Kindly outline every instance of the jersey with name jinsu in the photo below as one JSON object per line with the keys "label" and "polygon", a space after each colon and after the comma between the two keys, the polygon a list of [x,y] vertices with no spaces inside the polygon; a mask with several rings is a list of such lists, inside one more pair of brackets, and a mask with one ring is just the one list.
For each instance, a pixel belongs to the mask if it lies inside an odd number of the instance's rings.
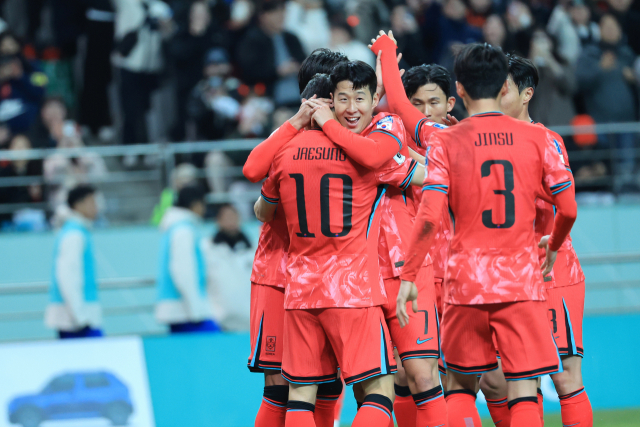
{"label": "jersey with name jinsu", "polygon": [[544,300],[544,287],[538,259],[538,249],[534,234],[534,222],[536,214],[535,199],[544,196],[544,186],[549,192],[562,191],[570,185],[571,177],[561,160],[553,140],[545,129],[495,112],[479,114],[469,117],[453,127],[433,133],[429,138],[428,176],[425,180],[423,197],[428,197],[428,191],[439,191],[447,194],[456,230],[451,242],[445,280],[445,303],[463,305],[500,303],[531,300]]}
{"label": "jersey with name jinsu", "polygon": [[290,238],[285,297],[285,309],[307,309],[341,307],[367,307],[381,305],[388,302],[378,265],[378,242],[380,227],[379,203],[386,184],[405,187],[416,163],[406,159],[401,162],[392,159],[377,171],[368,170],[348,157],[345,152],[330,141],[322,131],[312,130],[295,137],[276,155],[269,178],[263,184],[262,195],[265,200],[282,205],[285,214]]}

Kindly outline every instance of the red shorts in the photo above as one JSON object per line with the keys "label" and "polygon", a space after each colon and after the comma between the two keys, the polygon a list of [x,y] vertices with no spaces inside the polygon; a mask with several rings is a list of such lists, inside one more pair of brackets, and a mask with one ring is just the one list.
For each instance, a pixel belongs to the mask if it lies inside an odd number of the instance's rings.
{"label": "red shorts", "polygon": [[438,358],[440,354],[440,343],[438,315],[437,311],[435,289],[433,285],[433,265],[420,268],[416,280],[416,285],[418,289],[418,313],[414,313],[411,307],[411,303],[407,303],[407,312],[409,316],[409,324],[401,328],[396,315],[396,299],[401,282],[399,277],[391,278],[384,280],[388,303],[382,306],[393,344],[397,349],[401,360],[420,358]]}
{"label": "red shorts", "polygon": [[434,278],[434,281],[436,293],[436,305],[438,310],[438,314],[440,322],[442,321],[443,307],[443,298],[444,294],[443,285],[443,278]]}
{"label": "red shorts", "polygon": [[263,370],[280,370],[282,365],[284,314],[284,288],[258,284],[251,282],[250,328],[251,352],[248,362],[250,372],[263,372]]}
{"label": "red shorts", "polygon": [[546,314],[547,307],[546,301],[524,301],[520,302],[478,305],[453,305],[446,303],[443,318],[443,333],[442,348],[445,358],[447,369],[464,374],[478,374],[497,369],[496,348],[491,337],[494,333],[502,361],[502,369],[507,380],[515,380],[528,379],[558,372],[561,368],[560,356],[548,326]]}
{"label": "red shorts", "polygon": [[347,385],[356,383],[377,376],[395,373],[397,370],[388,331],[381,308],[377,306],[362,308],[334,308],[303,310],[285,310],[284,345],[289,351],[285,351],[282,364],[282,376],[290,382],[300,384],[316,384],[334,381],[338,376],[338,366],[340,367],[341,375]]}
{"label": "red shorts", "polygon": [[548,316],[558,350],[561,356],[578,356],[583,357],[582,326],[584,310],[585,290],[585,282],[583,281],[578,284],[556,288],[547,289],[547,296]]}
{"label": "red shorts", "polygon": [[[443,285],[443,278],[434,278],[434,282],[436,295],[436,304],[438,315],[438,327],[442,323],[443,307],[443,292],[444,294]],[[438,368],[441,374],[446,375],[446,369],[443,357],[441,353],[438,363]]]}

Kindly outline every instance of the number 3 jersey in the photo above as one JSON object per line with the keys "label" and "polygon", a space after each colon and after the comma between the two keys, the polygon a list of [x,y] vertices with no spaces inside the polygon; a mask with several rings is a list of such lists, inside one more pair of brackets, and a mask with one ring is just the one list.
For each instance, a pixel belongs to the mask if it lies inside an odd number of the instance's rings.
{"label": "number 3 jersey", "polygon": [[385,304],[387,300],[378,264],[378,243],[380,227],[380,202],[389,184],[405,190],[410,183],[416,162],[399,155],[390,160],[379,170],[371,171],[351,160],[344,151],[329,140],[322,131],[312,130],[296,136],[279,152],[274,160],[270,175],[262,186],[262,196],[267,202],[280,204],[285,214],[290,240],[288,258],[285,309],[308,309],[338,307],[367,307]]}
{"label": "number 3 jersey", "polygon": [[534,222],[536,215],[535,199],[544,196],[544,187],[553,195],[563,191],[571,186],[571,176],[564,166],[555,144],[547,131],[541,127],[519,121],[499,113],[484,113],[469,117],[453,127],[433,133],[429,140],[430,151],[427,155],[427,177],[424,182],[423,197],[428,197],[427,191],[435,191],[447,194],[454,224],[454,235],[451,242],[445,280],[445,301],[451,304],[485,304],[532,300],[544,300],[543,283],[534,232]]}

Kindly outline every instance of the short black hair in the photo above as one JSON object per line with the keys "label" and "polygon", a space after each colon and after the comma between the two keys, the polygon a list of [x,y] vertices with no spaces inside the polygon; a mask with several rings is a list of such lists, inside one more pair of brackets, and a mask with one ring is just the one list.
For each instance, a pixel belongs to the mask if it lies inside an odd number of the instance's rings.
{"label": "short black hair", "polygon": [[192,205],[197,202],[205,203],[205,199],[206,193],[204,189],[200,185],[196,184],[191,184],[184,187],[179,191],[177,199],[175,202],[175,206],[187,209],[191,209]]}
{"label": "short black hair", "polygon": [[67,196],[67,203],[70,208],[73,209],[77,203],[82,202],[86,198],[96,193],[96,189],[92,186],[83,184],[77,186],[70,190]]}
{"label": "short black hair", "polygon": [[444,93],[447,99],[451,96],[451,76],[448,70],[443,66],[436,64],[422,64],[424,65],[415,66],[408,70],[402,77],[403,84],[406,94],[409,99],[417,92],[420,87],[432,83],[437,85]]}
{"label": "short black hair", "polygon": [[458,82],[463,85],[465,90],[473,100],[492,98],[493,99],[497,98],[504,83],[508,76],[508,62],[506,56],[499,47],[495,47],[487,43],[476,43],[463,46],[456,54],[454,64],[454,71]]}
{"label": "short black hair", "polygon": [[311,79],[302,93],[300,98],[309,99],[315,95],[319,98],[330,98],[333,89],[330,77],[328,74],[318,73]]}
{"label": "short black hair", "polygon": [[367,87],[369,88],[372,98],[376,92],[377,84],[377,79],[376,74],[373,68],[365,62],[356,60],[338,64],[333,69],[331,73],[332,92],[334,93],[339,82],[346,81],[350,81],[353,85],[353,89],[355,90]]}
{"label": "short black hair", "polygon": [[318,48],[313,51],[302,63],[298,73],[299,90],[302,93],[308,84],[315,75],[319,73],[329,74],[334,67],[339,63],[348,62],[347,56],[343,53],[332,51],[326,48]]}
{"label": "short black hair", "polygon": [[537,69],[533,62],[531,60],[512,54],[507,54],[508,64],[508,72],[509,74],[517,85],[520,93],[524,90],[530,87],[535,90],[539,81],[539,77]]}

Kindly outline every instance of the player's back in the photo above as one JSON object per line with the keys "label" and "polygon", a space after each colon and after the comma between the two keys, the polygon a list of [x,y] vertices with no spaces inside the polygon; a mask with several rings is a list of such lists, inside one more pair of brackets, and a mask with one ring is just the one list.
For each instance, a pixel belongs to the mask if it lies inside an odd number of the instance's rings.
{"label": "player's back", "polygon": [[284,209],[290,237],[286,308],[358,307],[384,304],[386,300],[379,273],[377,248],[380,217],[374,214],[385,189],[376,178],[375,172],[370,171],[348,158],[344,151],[331,142],[322,131],[311,130],[292,139],[276,156],[272,170],[272,175],[265,185],[272,181],[277,183],[280,204]]}
{"label": "player's back", "polygon": [[[542,299],[542,278],[539,270],[537,247],[534,240],[535,200],[542,195],[543,168],[552,161],[544,156],[556,156],[554,165],[558,163],[557,154],[552,151],[545,130],[499,113],[485,113],[470,117],[454,127],[436,133],[443,142],[447,166],[449,170],[449,188],[439,188],[448,192],[450,208],[453,216],[455,231],[451,244],[447,275],[448,286],[452,285],[450,302],[467,303],[488,303]],[[554,172],[555,176],[566,177],[566,173]],[[429,176],[430,182],[438,178]]]}

